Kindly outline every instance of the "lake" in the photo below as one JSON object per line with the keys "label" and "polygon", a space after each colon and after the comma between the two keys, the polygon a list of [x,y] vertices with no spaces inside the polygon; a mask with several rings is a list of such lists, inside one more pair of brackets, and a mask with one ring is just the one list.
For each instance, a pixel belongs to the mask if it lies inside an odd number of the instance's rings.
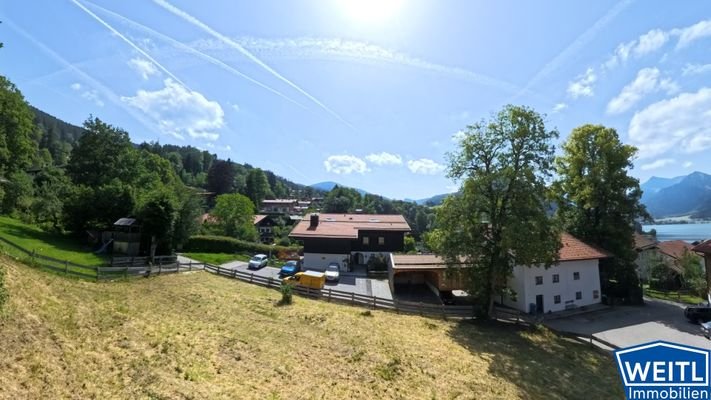
{"label": "lake", "polygon": [[654,225],[643,225],[643,229],[647,232],[654,228],[657,232],[657,240],[661,241],[676,240],[683,240],[689,242],[705,239],[711,239],[711,223],[700,223],[696,224],[676,224]]}

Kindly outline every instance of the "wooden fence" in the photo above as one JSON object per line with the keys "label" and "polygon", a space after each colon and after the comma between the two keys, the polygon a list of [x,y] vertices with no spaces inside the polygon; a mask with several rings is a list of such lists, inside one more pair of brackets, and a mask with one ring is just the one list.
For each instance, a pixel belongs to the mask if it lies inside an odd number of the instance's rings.
{"label": "wooden fence", "polygon": [[202,264],[188,263],[179,263],[176,256],[162,256],[154,257],[153,263],[149,263],[149,257],[114,257],[107,264],[98,266],[88,266],[39,254],[34,250],[29,250],[6,239],[0,237],[0,242],[12,248],[24,256],[31,265],[57,273],[85,279],[98,280],[106,280],[142,276],[190,271],[197,268],[202,268]]}
{"label": "wooden fence", "polygon": [[[474,318],[476,308],[472,306],[440,305],[424,303],[402,301],[338,290],[330,288],[317,289],[296,285],[293,293],[306,297],[332,302],[336,302],[376,309],[382,309],[411,314],[434,317],[467,319],[465,318]],[[229,269],[209,264],[203,264],[205,271],[215,274],[270,288],[278,289],[281,285],[281,280],[270,277],[265,277],[233,269]]]}

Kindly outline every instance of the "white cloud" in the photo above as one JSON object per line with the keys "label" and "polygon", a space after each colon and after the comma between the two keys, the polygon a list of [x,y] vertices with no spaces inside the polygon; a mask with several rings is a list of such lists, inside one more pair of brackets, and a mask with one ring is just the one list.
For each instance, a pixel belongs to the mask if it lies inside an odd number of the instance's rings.
{"label": "white cloud", "polygon": [[686,76],[691,75],[702,74],[711,72],[711,64],[685,64],[687,65],[683,68],[682,75]]}
{"label": "white cloud", "polygon": [[154,63],[148,60],[141,58],[137,57],[132,59],[128,61],[128,65],[142,76],[143,79],[146,80],[152,75],[156,74],[159,72],[157,68]]}
{"label": "white cloud", "polygon": [[640,36],[635,47],[632,50],[636,57],[640,57],[653,52],[661,48],[669,39],[669,33],[658,29],[654,29]]}
{"label": "white cloud", "polygon": [[239,112],[241,109],[239,105],[237,104],[232,104],[231,106],[234,111]]}
{"label": "white cloud", "polygon": [[636,113],[631,120],[629,126],[629,134],[630,140],[639,150],[640,159],[650,158],[659,155],[676,148],[685,153],[692,153],[711,148],[711,88],[702,88],[696,93],[683,93],[675,97],[657,102]]}
{"label": "white cloud", "polygon": [[632,56],[639,58],[643,56],[654,52],[660,49],[674,37],[678,37],[676,48],[680,49],[688,46],[693,42],[700,39],[711,36],[711,20],[704,20],[692,25],[682,28],[677,28],[665,31],[660,29],[653,29],[628,42],[620,43],[616,48],[614,52],[603,65],[606,69],[610,70],[627,61]]}
{"label": "white cloud", "polygon": [[213,141],[219,139],[219,134],[214,131],[224,127],[224,113],[222,108],[217,102],[208,100],[200,93],[188,89],[169,78],[164,81],[165,88],[155,91],[139,90],[135,97],[122,97],[121,100],[128,104],[141,110],[158,122],[159,127],[162,132],[182,139],[186,134],[193,138],[200,138]]}
{"label": "white cloud", "polygon": [[677,84],[668,78],[660,79],[661,72],[656,68],[645,68],[638,71],[636,78],[630,83],[623,88],[619,95],[612,99],[607,106],[607,112],[611,114],[618,114],[627,111],[640,101],[645,95],[663,90],[670,94],[676,93],[679,89]]}
{"label": "white cloud", "polygon": [[422,158],[415,160],[411,160],[406,163],[411,172],[417,174],[430,175],[434,175],[443,171],[446,168],[442,165],[430,159]]}
{"label": "white cloud", "polygon": [[458,143],[465,139],[466,138],[466,134],[464,131],[460,130],[458,131],[452,135],[452,139],[451,137],[452,142]]}
{"label": "white cloud", "polygon": [[575,99],[576,99],[582,96],[587,97],[591,97],[594,93],[592,85],[596,82],[597,78],[594,69],[591,67],[586,70],[584,74],[578,76],[574,82],[570,82],[567,90],[570,95]]}
{"label": "white cloud", "polygon": [[694,163],[690,161],[686,161],[688,162],[683,163],[683,167],[686,168],[690,168],[693,164]]}
{"label": "white cloud", "polygon": [[393,154],[385,152],[375,153],[367,155],[365,158],[370,162],[377,165],[402,165],[402,157],[397,154]]}
{"label": "white cloud", "polygon": [[642,170],[651,170],[661,168],[665,166],[670,165],[676,163],[676,160],[671,158],[665,158],[663,159],[659,159],[650,163],[644,164],[641,167]]}
{"label": "white cloud", "polygon": [[96,90],[87,90],[89,91],[84,91],[81,95],[81,97],[87,100],[92,102],[98,106],[102,108],[105,104],[101,98]]}
{"label": "white cloud", "polygon": [[675,29],[670,32],[679,36],[679,40],[677,44],[677,49],[686,47],[694,41],[711,36],[711,20],[705,20],[684,28]]}
{"label": "white cloud", "polygon": [[565,103],[558,103],[553,107],[552,112],[553,114],[558,113],[568,108],[568,105]]}
{"label": "white cloud", "polygon": [[368,171],[367,164],[361,159],[355,156],[349,155],[331,155],[323,162],[327,172],[332,172],[336,174],[345,174],[358,173],[362,174]]}
{"label": "white cloud", "polygon": [[70,88],[75,91],[77,91],[81,90],[82,86],[80,83],[74,83],[70,85]]}

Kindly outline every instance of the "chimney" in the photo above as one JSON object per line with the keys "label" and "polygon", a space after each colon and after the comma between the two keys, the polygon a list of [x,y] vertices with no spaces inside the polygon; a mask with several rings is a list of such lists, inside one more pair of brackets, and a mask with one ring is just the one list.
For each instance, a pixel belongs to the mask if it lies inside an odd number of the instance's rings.
{"label": "chimney", "polygon": [[319,214],[315,213],[312,213],[310,217],[310,224],[309,228],[312,229],[314,229],[318,226],[319,222]]}

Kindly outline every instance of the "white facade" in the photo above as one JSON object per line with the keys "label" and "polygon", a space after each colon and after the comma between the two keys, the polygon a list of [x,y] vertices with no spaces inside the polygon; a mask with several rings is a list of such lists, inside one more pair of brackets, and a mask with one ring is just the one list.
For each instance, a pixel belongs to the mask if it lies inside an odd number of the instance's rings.
{"label": "white facade", "polygon": [[303,266],[305,270],[325,271],[327,267],[330,263],[336,263],[340,265],[340,271],[347,271],[350,254],[337,254],[315,253],[304,253]]}
{"label": "white facade", "polygon": [[564,261],[547,269],[540,267],[530,267],[516,266],[507,286],[516,293],[516,301],[507,298],[503,298],[503,304],[528,313],[533,308],[545,313],[554,312],[600,303],[601,299],[599,269],[599,259],[591,260]]}

